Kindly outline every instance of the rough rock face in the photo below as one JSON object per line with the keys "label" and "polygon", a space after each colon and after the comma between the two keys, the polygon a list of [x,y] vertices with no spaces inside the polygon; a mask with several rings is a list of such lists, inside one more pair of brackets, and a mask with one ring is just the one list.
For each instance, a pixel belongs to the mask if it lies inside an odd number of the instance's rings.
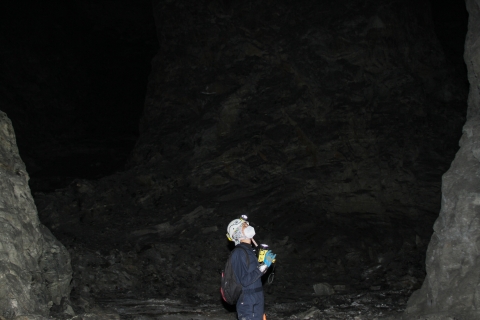
{"label": "rough rock face", "polygon": [[463,128],[463,133],[460,143],[460,148],[449,170],[444,174],[442,184],[442,198],[440,215],[434,225],[434,233],[429,244],[427,253],[426,266],[427,275],[422,288],[413,294],[409,301],[406,316],[409,319],[418,314],[430,315],[430,317],[469,319],[480,319],[480,257],[478,249],[480,242],[480,195],[479,191],[480,179],[480,92],[479,88],[480,62],[480,0],[466,0],[469,13],[469,28],[466,40],[464,57],[468,70],[468,77],[470,84],[467,121]]}
{"label": "rough rock face", "polygon": [[52,304],[60,304],[62,298],[69,298],[71,277],[72,273],[69,254],[63,245],[39,221],[36,208],[28,184],[28,176],[23,163],[19,155],[12,125],[6,114],[0,111],[0,219],[1,223],[0,240],[0,316],[10,319],[18,315],[32,314],[47,315]]}
{"label": "rough rock face", "polygon": [[[439,211],[441,178],[453,159],[461,131],[466,93],[446,64],[433,32],[426,2],[408,1],[387,3],[372,1],[281,1],[154,1],[154,11],[161,48],[153,62],[140,137],[130,159],[128,170],[96,181],[76,180],[67,188],[48,194],[37,193],[36,200],[41,219],[70,250],[74,264],[75,295],[87,298],[93,294],[134,292],[138,296],[175,296],[191,299],[218,299],[218,271],[228,254],[225,226],[238,215],[247,212],[255,226],[260,241],[268,243],[278,255],[278,273],[282,275],[282,285],[276,288],[278,297],[297,296],[311,292],[313,283],[325,283],[350,290],[367,288],[416,289],[423,278],[423,260],[432,225]],[[304,264],[299,273],[299,260]]]}

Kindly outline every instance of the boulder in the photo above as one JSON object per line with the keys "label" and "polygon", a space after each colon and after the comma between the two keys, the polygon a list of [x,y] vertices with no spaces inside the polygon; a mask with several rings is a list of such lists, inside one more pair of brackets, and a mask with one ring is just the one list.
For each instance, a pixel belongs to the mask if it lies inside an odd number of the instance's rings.
{"label": "boulder", "polygon": [[72,274],[69,254],[65,247],[53,236],[47,228],[40,223],[37,212],[28,183],[29,177],[24,164],[19,155],[14,132],[12,125],[6,114],[0,111],[0,315],[7,319],[22,315],[48,315],[50,305],[61,303],[62,297],[68,297],[70,291],[69,287]]}
{"label": "boulder", "polygon": [[313,286],[314,290],[316,295],[331,295],[335,293],[335,291],[331,285],[327,283],[318,283],[314,285]]}
{"label": "boulder", "polygon": [[421,316],[421,319],[449,319],[453,317],[463,319],[480,319],[480,257],[478,250],[480,243],[480,195],[478,186],[480,185],[480,94],[479,90],[480,56],[480,0],[466,0],[469,13],[469,28],[466,40],[464,57],[468,70],[468,75],[470,86],[468,105],[467,121],[463,128],[463,135],[460,141],[460,148],[449,170],[443,175],[442,184],[442,198],[440,214],[434,225],[434,232],[427,250],[426,267],[427,275],[421,288],[412,295],[408,302],[407,309],[405,315],[406,319],[413,319]]}

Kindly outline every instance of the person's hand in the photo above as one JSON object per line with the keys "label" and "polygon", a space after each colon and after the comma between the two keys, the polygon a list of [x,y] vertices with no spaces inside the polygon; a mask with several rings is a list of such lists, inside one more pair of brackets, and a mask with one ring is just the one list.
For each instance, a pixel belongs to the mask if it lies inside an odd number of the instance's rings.
{"label": "person's hand", "polygon": [[267,271],[268,267],[266,264],[262,263],[258,266],[258,269],[263,273],[265,273]]}
{"label": "person's hand", "polygon": [[268,267],[272,266],[270,265],[275,262],[275,260],[276,254],[272,254],[274,253],[270,250],[268,250],[267,253],[266,253],[263,261],[266,266]]}

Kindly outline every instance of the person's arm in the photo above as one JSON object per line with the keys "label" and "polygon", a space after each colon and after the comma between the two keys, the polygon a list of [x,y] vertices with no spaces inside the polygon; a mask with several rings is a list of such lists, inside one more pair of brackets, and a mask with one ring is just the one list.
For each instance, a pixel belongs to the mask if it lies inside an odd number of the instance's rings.
{"label": "person's arm", "polygon": [[[233,252],[232,257],[233,260],[232,263],[234,271],[237,276],[240,283],[244,288],[250,285],[263,275],[263,272],[256,268],[249,272],[249,266],[247,266],[247,252],[240,247]],[[253,259],[249,256],[249,260]]]}

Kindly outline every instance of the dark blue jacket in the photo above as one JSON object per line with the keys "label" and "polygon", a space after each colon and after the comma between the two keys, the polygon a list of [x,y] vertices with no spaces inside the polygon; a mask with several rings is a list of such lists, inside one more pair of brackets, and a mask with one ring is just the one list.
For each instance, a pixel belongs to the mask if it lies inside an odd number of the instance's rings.
{"label": "dark blue jacket", "polygon": [[[237,245],[232,254],[232,265],[238,282],[242,285],[244,293],[248,293],[260,290],[262,286],[261,277],[263,274],[258,268],[259,264],[256,256],[251,245],[245,243],[241,243]],[[245,252],[247,252],[249,259],[249,264],[247,267],[247,258]],[[241,250],[240,246],[247,250]]]}

